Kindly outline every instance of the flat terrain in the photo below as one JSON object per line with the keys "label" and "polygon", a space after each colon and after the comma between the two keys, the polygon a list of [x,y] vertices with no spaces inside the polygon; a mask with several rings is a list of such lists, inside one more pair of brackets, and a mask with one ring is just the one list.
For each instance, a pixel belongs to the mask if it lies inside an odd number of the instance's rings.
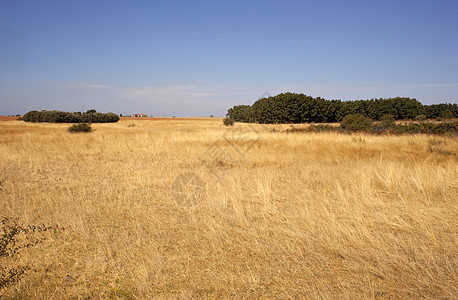
{"label": "flat terrain", "polygon": [[93,124],[94,132],[87,134],[71,134],[66,131],[70,124],[34,124],[17,121],[0,122],[0,216],[18,217],[21,224],[57,224],[66,230],[37,236],[46,238],[42,243],[24,250],[14,259],[0,258],[5,266],[27,265],[31,268],[19,283],[0,292],[4,298],[37,299],[76,299],[99,298],[146,299],[206,299],[210,298],[259,299],[289,298],[332,299],[403,299],[408,298],[457,299],[458,229],[457,138],[420,135],[392,136],[347,135],[334,133],[285,133],[291,125],[257,125],[237,124],[233,127],[224,127],[220,118],[174,119],[124,120],[114,124]]}

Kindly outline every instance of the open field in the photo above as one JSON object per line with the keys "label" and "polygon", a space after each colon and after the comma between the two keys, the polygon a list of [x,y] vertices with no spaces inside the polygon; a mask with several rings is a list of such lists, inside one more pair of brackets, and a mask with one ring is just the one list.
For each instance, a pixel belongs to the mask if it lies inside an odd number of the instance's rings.
{"label": "open field", "polygon": [[[458,138],[419,135],[393,136],[348,135],[333,133],[286,133],[282,131],[291,125],[257,125],[237,124],[233,127],[223,127],[221,118],[174,119],[124,120],[114,124],[92,124],[95,131],[89,134],[71,134],[66,131],[70,124],[33,124],[20,121],[0,122],[0,216],[18,217],[22,224],[57,224],[66,230],[55,233],[45,233],[45,242],[23,251],[13,260],[1,260],[9,266],[26,265],[32,268],[18,284],[0,292],[5,298],[42,299],[73,299],[102,298],[141,299],[239,298],[250,299],[302,298],[319,299],[345,298],[352,299],[401,299],[410,298],[457,299],[458,227],[458,185],[457,162]],[[195,194],[189,185],[177,191],[176,178],[191,171],[201,179],[200,192]]]}

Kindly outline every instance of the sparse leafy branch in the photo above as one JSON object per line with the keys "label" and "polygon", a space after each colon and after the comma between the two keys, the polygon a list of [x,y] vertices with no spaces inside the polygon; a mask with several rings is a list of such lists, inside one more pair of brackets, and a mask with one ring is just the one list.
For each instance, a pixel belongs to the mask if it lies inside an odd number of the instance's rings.
{"label": "sparse leafy branch", "polygon": [[[28,242],[19,242],[19,237],[48,231],[52,230],[56,233],[59,228],[58,226],[36,225],[29,225],[26,227],[21,226],[16,218],[3,217],[0,222],[1,226],[0,245],[0,259],[4,260],[9,257],[12,257],[22,250],[28,248],[32,247],[42,242],[45,238],[35,238]],[[18,282],[22,278],[29,267],[25,266],[20,266],[9,268],[1,266],[0,269],[0,289]]]}
{"label": "sparse leafy branch", "polygon": [[19,282],[22,277],[23,277],[25,273],[29,268],[27,267],[18,267],[9,269],[4,267],[0,267],[0,289],[6,287],[15,283]]}

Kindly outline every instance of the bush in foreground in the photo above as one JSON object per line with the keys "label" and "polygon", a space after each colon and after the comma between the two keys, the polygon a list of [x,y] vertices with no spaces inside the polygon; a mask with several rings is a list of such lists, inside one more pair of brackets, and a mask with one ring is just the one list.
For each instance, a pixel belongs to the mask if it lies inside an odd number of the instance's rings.
{"label": "bush in foreground", "polygon": [[71,133],[87,133],[92,131],[92,129],[90,125],[85,123],[80,123],[82,124],[76,124],[69,127],[68,130]]}

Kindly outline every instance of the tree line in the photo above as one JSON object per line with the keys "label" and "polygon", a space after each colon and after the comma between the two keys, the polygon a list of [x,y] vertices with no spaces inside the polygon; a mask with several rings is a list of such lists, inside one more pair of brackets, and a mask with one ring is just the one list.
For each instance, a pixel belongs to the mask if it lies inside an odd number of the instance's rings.
{"label": "tree line", "polygon": [[100,113],[95,110],[89,110],[85,113],[78,112],[70,113],[72,112],[56,111],[48,111],[44,110],[42,111],[30,111],[25,114],[21,119],[27,122],[38,122],[61,123],[113,123],[119,121],[120,117],[116,114],[112,113]]}
{"label": "tree line", "polygon": [[357,114],[362,115],[376,121],[381,120],[383,116],[390,115],[396,120],[407,119],[414,119],[421,115],[428,119],[439,118],[458,118],[458,104],[445,104],[424,105],[415,99],[402,97],[379,99],[346,101],[336,100],[327,100],[320,97],[316,98],[302,94],[290,93],[283,93],[275,96],[268,97],[257,100],[253,105],[238,105],[229,109],[227,113],[228,117],[237,122],[270,123],[328,123],[341,122],[345,116]]}

